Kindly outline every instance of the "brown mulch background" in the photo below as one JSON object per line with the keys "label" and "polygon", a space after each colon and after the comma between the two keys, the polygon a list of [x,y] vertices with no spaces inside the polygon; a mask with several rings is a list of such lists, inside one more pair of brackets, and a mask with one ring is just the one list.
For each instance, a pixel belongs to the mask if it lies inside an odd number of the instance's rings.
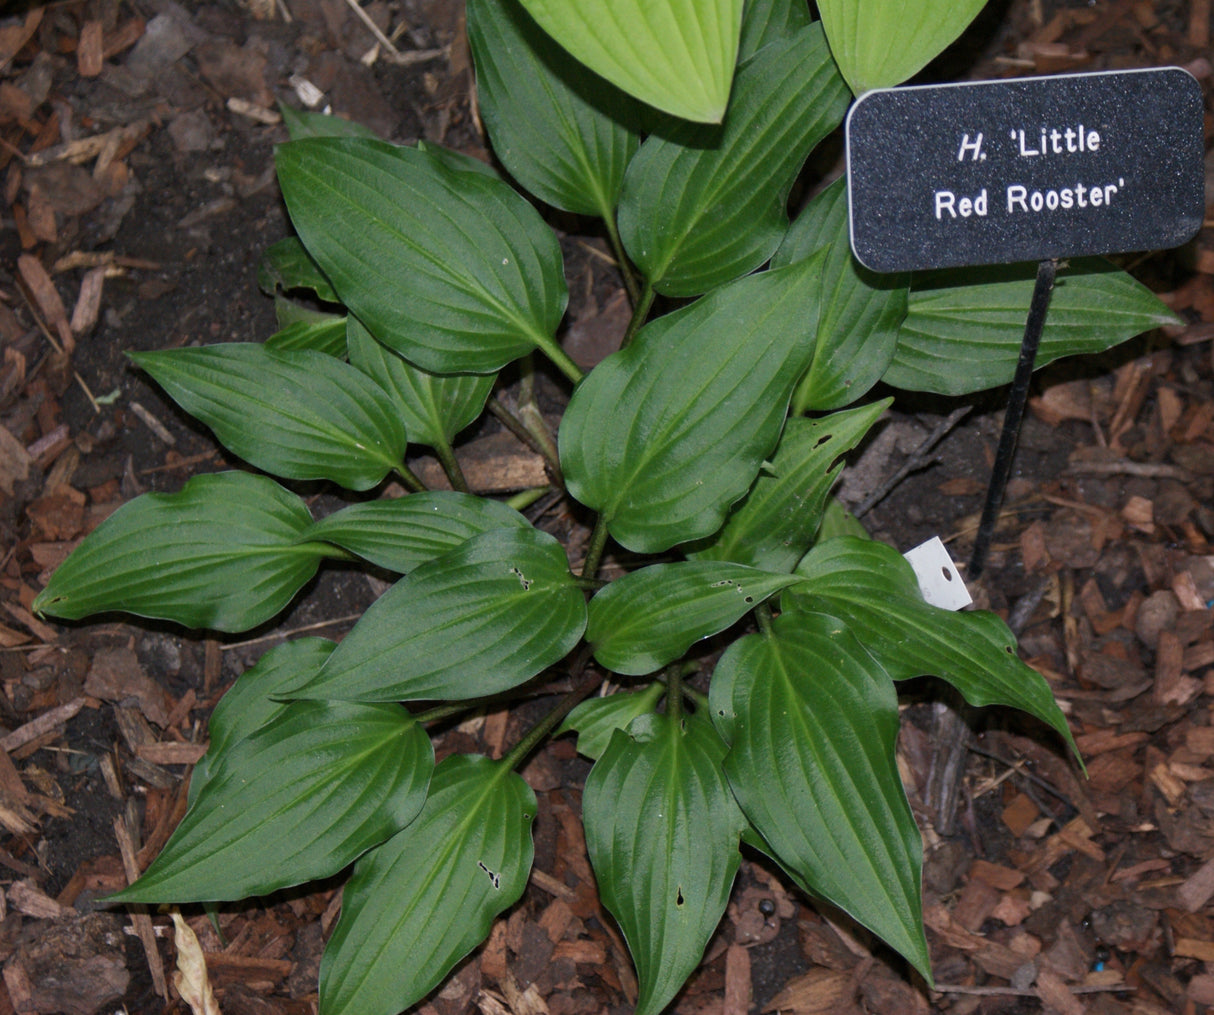
{"label": "brown mulch background", "polygon": [[[109,912],[95,901],[147,865],[182,815],[189,766],[205,750],[207,714],[237,675],[280,639],[302,631],[339,637],[381,588],[356,573],[327,569],[275,626],[223,641],[111,617],[91,626],[42,623],[28,609],[47,574],[100,519],[141,491],[178,489],[191,474],[235,464],[124,361],[123,351],[265,337],[274,330],[273,304],[255,286],[259,253],[288,232],[273,176],[272,145],[286,138],[274,102],[334,109],[400,142],[423,138],[484,155],[472,107],[461,0],[373,0],[363,8],[389,42],[378,42],[346,0],[295,0],[181,5],[170,0],[70,0],[27,11],[24,4],[0,8],[0,920],[0,1014],[188,1011],[169,981],[178,955],[168,914]],[[931,684],[908,686],[899,763],[926,841],[925,905],[937,990],[907,976],[903,962],[842,916],[791,893],[762,862],[745,862],[727,916],[674,1011],[699,1013],[1179,1013],[1214,1009],[1214,232],[1212,220],[1188,247],[1124,262],[1189,323],[1092,361],[1050,368],[1039,378],[991,564],[975,595],[1020,631],[1022,652],[1058,692],[1089,768],[1084,781],[1053,738],[1013,715],[968,713],[951,760],[937,746],[955,718]],[[623,941],[597,901],[578,818],[585,764],[566,737],[540,751],[524,773],[541,798],[534,876],[525,897],[422,1010],[438,1014],[624,1012],[636,990]],[[995,4],[940,65],[942,75],[984,77],[1183,64],[1204,84],[1211,139],[1210,0],[1017,0]],[[197,907],[184,909],[226,1014],[314,1012],[319,952],[340,908],[337,882],[218,912],[222,939]],[[966,559],[1001,417],[998,392],[966,400],[972,411],[916,471],[864,516],[870,530],[904,550],[937,533]],[[572,298],[566,344],[592,360],[628,311],[598,238],[562,216]],[[902,397],[890,422],[862,453],[844,495],[857,504],[919,447],[953,405]],[[487,425],[460,448],[474,486],[487,491],[536,482],[538,458]],[[445,732],[440,751],[501,751],[531,717],[500,711]],[[557,503],[543,524],[575,524]],[[541,392],[559,410],[559,385]]]}

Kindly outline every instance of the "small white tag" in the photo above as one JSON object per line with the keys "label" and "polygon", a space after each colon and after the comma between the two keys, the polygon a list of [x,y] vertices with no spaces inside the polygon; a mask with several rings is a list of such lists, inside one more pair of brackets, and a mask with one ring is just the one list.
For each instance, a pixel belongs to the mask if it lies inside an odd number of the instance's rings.
{"label": "small white tag", "polygon": [[937,536],[906,552],[903,556],[911,565],[917,577],[922,595],[928,604],[955,611],[970,605],[973,601],[958,571],[942,541]]}

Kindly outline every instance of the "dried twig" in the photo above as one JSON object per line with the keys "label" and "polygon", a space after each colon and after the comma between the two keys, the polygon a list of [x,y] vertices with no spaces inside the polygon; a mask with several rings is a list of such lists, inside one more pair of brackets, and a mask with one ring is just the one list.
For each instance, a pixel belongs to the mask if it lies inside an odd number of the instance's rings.
{"label": "dried twig", "polygon": [[[168,998],[168,991],[163,962],[160,955],[151,919],[143,906],[130,906],[134,926],[146,954],[155,992],[161,997]],[[134,839],[123,817],[119,816],[114,819],[113,825],[128,883],[134,882],[140,875]]]}
{"label": "dried twig", "polygon": [[971,406],[962,406],[951,413],[936,426],[907,459],[899,470],[859,505],[854,512],[856,517],[862,517],[886,496],[912,472],[927,463],[927,457],[939,441],[952,430],[961,419],[970,412]]}

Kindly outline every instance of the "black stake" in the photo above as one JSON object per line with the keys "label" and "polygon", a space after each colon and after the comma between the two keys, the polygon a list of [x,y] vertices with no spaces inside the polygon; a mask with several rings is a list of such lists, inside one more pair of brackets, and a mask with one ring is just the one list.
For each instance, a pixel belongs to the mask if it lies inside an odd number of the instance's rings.
{"label": "black stake", "polygon": [[984,570],[991,540],[1010,474],[1029,390],[1035,361],[1059,262],[1055,259],[1042,260],[1039,264],[1016,371],[1012,383],[1002,430],[981,519],[968,571],[967,578],[977,579]]}

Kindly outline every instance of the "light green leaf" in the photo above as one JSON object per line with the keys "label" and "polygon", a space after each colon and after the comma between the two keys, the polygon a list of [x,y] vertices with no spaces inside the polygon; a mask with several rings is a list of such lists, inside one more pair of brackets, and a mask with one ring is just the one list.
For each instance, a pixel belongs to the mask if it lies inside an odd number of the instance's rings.
{"label": "light green leaf", "polygon": [[986,0],[819,0],[818,9],[830,41],[832,53],[849,85],[857,96],[868,90],[895,86],[909,80],[958,37],[985,5]]}
{"label": "light green leaf", "polygon": [[275,300],[275,310],[281,328],[267,339],[264,344],[265,348],[276,351],[309,349],[342,359],[346,358],[346,315],[315,311],[278,296]]}
{"label": "light green leaf", "polygon": [[483,757],[452,756],[440,763],[434,771],[428,798],[419,816],[406,829],[360,858],[344,891],[341,915],[322,957],[320,976],[320,1004],[325,1015],[394,1015],[426,996],[462,958],[488,936],[493,918],[517,901],[526,886],[534,854],[530,830],[536,811],[535,795],[517,774]]}
{"label": "light green leaf", "polygon": [[630,94],[659,109],[688,120],[719,122],[726,110],[736,58],[743,0],[537,0],[522,0],[534,19],[581,63]]}
{"label": "light green leaf", "polygon": [[46,587],[33,603],[33,611],[73,620],[108,610],[173,621],[188,627],[241,632],[274,617],[315,573],[326,548],[304,539],[313,521],[303,501],[268,478],[239,472],[197,475],[177,494],[145,494],[119,508],[90,534],[55,571]]}
{"label": "light green leaf", "polygon": [[879,275],[863,267],[855,260],[850,247],[846,180],[840,179],[812,201],[793,223],[771,262],[775,268],[827,248],[820,284],[822,295],[814,360],[793,397],[793,413],[834,409],[856,402],[880,380],[894,357],[899,329],[907,313],[909,275]]}
{"label": "light green leaf", "polygon": [[[882,379],[894,387],[956,395],[1009,383],[1016,367],[1035,276],[1033,264],[931,273],[914,277],[907,316],[900,329],[895,357]],[[1035,364],[1039,368],[1063,356],[1100,352],[1145,331],[1180,321],[1173,312],[1142,284],[1101,259],[1075,259],[1059,270]]]}
{"label": "light green leaf", "polygon": [[387,570],[403,574],[459,546],[472,537],[498,529],[531,527],[525,517],[501,502],[452,491],[431,491],[411,494],[405,497],[351,504],[316,522],[308,532],[308,538],[334,544]]}
{"label": "light green leaf", "polygon": [[698,964],[724,912],[740,859],[738,844],[745,821],[721,772],[726,746],[706,719],[693,715],[680,720],[651,714],[635,719],[626,733],[618,730],[587,778],[583,799],[586,842],[603,903],[620,925],[637,968],[639,986],[636,1015],[656,1015],[669,1003]]}
{"label": "light green leaf", "polygon": [[303,638],[283,643],[268,651],[229,688],[215,708],[208,722],[209,747],[206,754],[195,766],[190,775],[189,800],[191,806],[216,765],[221,764],[228,747],[245,739],[267,724],[287,708],[287,703],[277,697],[279,691],[300,680],[302,676],[317,673],[337,643],[321,638]]}
{"label": "light green leaf", "polygon": [[765,45],[788,38],[809,25],[811,20],[808,4],[801,0],[747,0],[745,7],[739,44],[738,63],[742,63]]}
{"label": "light green leaf", "polygon": [[847,104],[847,90],[832,61],[819,25],[813,25],[790,37],[766,46],[740,69],[724,126],[715,128],[680,123],[646,140],[625,173],[619,211],[619,231],[630,257],[659,293],[678,296],[697,295],[756,269],[771,257],[788,227],[786,204],[789,189],[813,146],[840,123]]}
{"label": "light green leaf", "polygon": [[381,701],[438,699],[461,700],[489,695],[520,685],[572,651],[587,624],[584,595],[570,573],[563,548],[552,536],[529,527],[498,530],[475,537],[410,572],[368,610],[315,678],[292,690],[292,696],[326,700]]}
{"label": "light green leaf", "polygon": [[450,161],[432,152],[366,140],[321,138],[287,143],[275,151],[281,188],[292,220],[305,246],[333,283],[342,303],[380,340],[422,368],[435,373],[492,373],[538,346],[566,370],[564,355],[553,338],[568,299],[558,241],[533,207],[505,182],[483,172],[455,168]]}
{"label": "light green leaf", "polygon": [[641,111],[635,102],[575,60],[535,23],[517,0],[469,0],[467,7],[468,36],[476,68],[479,109],[495,153],[512,176],[531,194],[564,211],[600,217],[612,223],[624,170],[640,143],[637,125]]}
{"label": "light green leaf", "polygon": [[626,729],[631,722],[639,716],[652,712],[665,691],[665,685],[658,681],[641,690],[629,692],[618,691],[605,697],[595,697],[582,702],[571,711],[554,735],[577,731],[577,753],[596,760],[605,752],[615,731]]}
{"label": "light green leaf", "polygon": [[494,374],[457,374],[435,375],[412,365],[396,352],[380,343],[355,317],[348,319],[347,341],[351,363],[378,383],[391,399],[411,442],[450,451],[455,435],[475,421],[480,415],[496,379]]}
{"label": "light green leaf", "polygon": [[819,894],[883,938],[930,980],[930,962],[922,926],[920,887],[922,856],[920,837],[899,778],[895,757],[899,718],[893,682],[842,623],[827,616],[784,613],[774,621],[769,635],[749,635],[734,643],[719,662],[710,692],[711,712],[731,744],[724,768],[740,807],[786,869],[806,891]]}
{"label": "light green leaf", "polygon": [[265,294],[273,296],[279,291],[305,290],[313,292],[322,302],[339,303],[337,295],[329,282],[297,237],[291,236],[275,243],[263,254],[258,271],[258,286]]}
{"label": "light green leaf", "polygon": [[606,358],[575,391],[559,429],[560,456],[569,491],[582,503],[601,512],[614,539],[637,552],[661,552],[678,543],[707,536],[720,527],[730,506],[745,494],[778,439],[793,386],[807,365],[817,318],[816,289],[811,283],[822,262],[817,256],[777,271],[742,279],[643,327],[629,347]]}
{"label": "light green leaf", "polygon": [[360,371],[331,356],[311,350],[277,351],[252,343],[229,343],[219,345],[127,354],[184,409],[210,427],[221,444],[255,466],[282,477],[294,479],[327,479],[353,490],[364,490],[374,486],[405,459],[406,433],[387,395]]}
{"label": "light green leaf", "polygon": [[1015,638],[999,616],[985,611],[955,612],[928,605],[922,598],[916,577],[908,562],[890,546],[873,540],[844,537],[817,545],[795,569],[807,582],[792,588],[786,597],[791,607],[839,617],[895,681],[930,674],[952,683],[973,706],[1006,705],[1026,711],[1052,727],[1076,750],[1066,720],[1044,678],[1017,658]]}
{"label": "light green leaf", "polygon": [[348,137],[372,139],[379,139],[376,133],[363,125],[332,114],[306,110],[298,110],[281,102],[277,105],[291,140],[319,137]]}
{"label": "light green leaf", "polygon": [[845,536],[864,539],[871,538],[864,526],[837,498],[828,497],[822,516],[821,522],[817,535],[817,542],[825,542],[830,539]]}
{"label": "light green leaf", "polygon": [[422,807],[433,766],[433,751],[426,733],[401,706],[294,701],[259,731],[227,747],[211,769],[208,780],[160,855],[134,884],[110,899],[125,902],[229,901],[270,892],[335,874],[364,852],[406,827]]}
{"label": "light green leaf", "polygon": [[712,560],[655,564],[636,570],[610,583],[590,600],[586,637],[599,664],[616,673],[639,675],[650,673],[681,657],[694,642],[723,631],[772,595],[799,580],[788,574],[773,574],[726,561]]}
{"label": "light green leaf", "polygon": [[829,493],[843,467],[842,456],[856,446],[893,400],[888,399],[816,419],[789,418],[770,464],[760,473],[748,495],[735,508],[720,531],[691,550],[688,555],[699,560],[733,561],[772,572],[791,572],[814,542]]}

